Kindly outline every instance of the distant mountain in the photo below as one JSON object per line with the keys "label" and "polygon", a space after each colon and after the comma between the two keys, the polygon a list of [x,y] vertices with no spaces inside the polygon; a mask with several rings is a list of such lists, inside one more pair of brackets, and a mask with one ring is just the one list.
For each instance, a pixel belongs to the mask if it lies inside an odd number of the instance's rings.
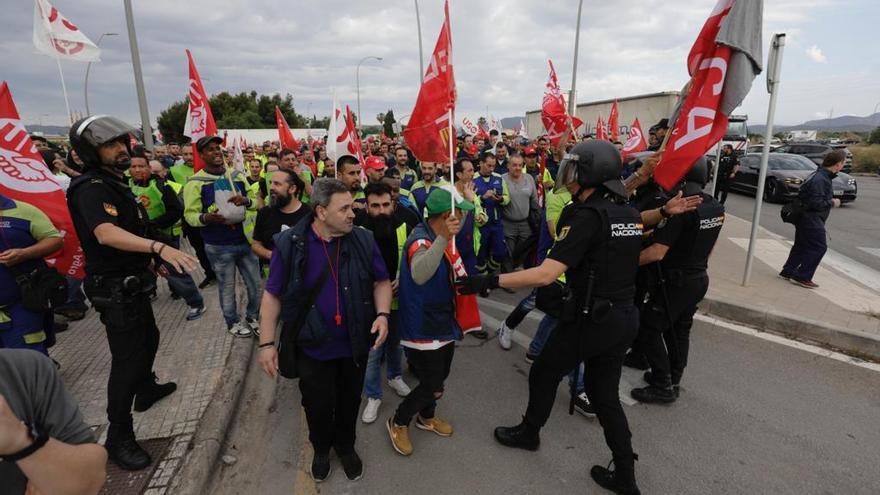
{"label": "distant mountain", "polygon": [[66,136],[69,131],[69,127],[65,126],[56,126],[48,125],[42,126],[35,124],[27,124],[25,126],[29,133],[37,133],[48,136]]}
{"label": "distant mountain", "polygon": [[[853,131],[860,132],[869,131],[880,126],[880,113],[876,113],[872,115],[864,117],[852,116],[843,116],[827,119],[811,120],[799,125],[789,126],[774,126],[774,132],[785,132],[791,130],[809,130],[832,131]],[[764,134],[765,125],[750,125],[749,128],[750,133],[757,134]]]}

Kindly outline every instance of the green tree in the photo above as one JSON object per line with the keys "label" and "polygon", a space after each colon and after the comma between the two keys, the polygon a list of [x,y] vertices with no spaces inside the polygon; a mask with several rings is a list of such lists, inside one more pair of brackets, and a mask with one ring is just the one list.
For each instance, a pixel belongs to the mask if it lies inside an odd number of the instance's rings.
{"label": "green tree", "polygon": [[384,114],[380,120],[382,123],[383,130],[385,135],[391,137],[395,137],[395,134],[393,124],[397,122],[394,117],[393,110],[389,109],[387,113]]}
{"label": "green tree", "polygon": [[868,137],[867,142],[870,144],[880,144],[880,127],[877,127],[872,131]]}
{"label": "green tree", "polygon": [[162,135],[164,142],[171,143],[181,143],[187,140],[183,135],[184,123],[188,107],[188,100],[183,100],[174,103],[160,113],[157,120],[158,128]]}

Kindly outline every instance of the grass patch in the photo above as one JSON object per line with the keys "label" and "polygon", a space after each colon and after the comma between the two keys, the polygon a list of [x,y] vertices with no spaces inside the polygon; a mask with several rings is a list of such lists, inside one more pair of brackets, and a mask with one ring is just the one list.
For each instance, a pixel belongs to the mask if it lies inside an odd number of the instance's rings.
{"label": "grass patch", "polygon": [[847,147],[853,155],[853,172],[868,173],[880,173],[880,145],[876,144],[872,145],[851,145]]}

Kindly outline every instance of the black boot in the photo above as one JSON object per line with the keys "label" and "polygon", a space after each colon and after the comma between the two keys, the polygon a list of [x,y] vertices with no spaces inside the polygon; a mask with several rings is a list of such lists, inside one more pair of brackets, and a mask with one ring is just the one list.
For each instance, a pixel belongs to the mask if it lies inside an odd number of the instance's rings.
{"label": "black boot", "polygon": [[640,495],[640,491],[635,480],[633,467],[626,469],[616,466],[613,471],[609,469],[611,464],[610,463],[608,468],[597,465],[592,467],[590,474],[594,481],[602,487],[615,493],[623,495]]}
{"label": "black boot", "polygon": [[650,368],[650,364],[644,354],[631,351],[625,355],[623,366],[640,370],[647,370]]}
{"label": "black boot", "polygon": [[497,427],[494,431],[494,435],[496,440],[503,445],[510,447],[534,451],[538,450],[540,443],[539,433],[540,429],[529,424],[524,417],[522,421],[519,425],[512,427]]}
{"label": "black boot", "polygon": [[132,471],[140,470],[149,466],[152,462],[150,455],[137,443],[131,424],[117,424],[111,423],[109,426],[105,447],[108,453],[108,457],[121,468],[125,470]]}
{"label": "black boot", "polygon": [[661,388],[665,388],[664,385],[663,380],[658,378],[650,371],[646,371],[643,375],[643,380],[649,385]]}
{"label": "black boot", "polygon": [[142,386],[136,395],[134,403],[134,410],[138,412],[143,412],[149,409],[156,402],[176,391],[177,386],[175,382],[168,382],[163,384],[159,384],[155,373],[151,373],[151,376],[146,384]]}
{"label": "black boot", "polygon": [[666,404],[676,402],[676,396],[672,386],[661,387],[650,385],[648,387],[632,389],[631,396],[638,401],[644,403],[657,403]]}

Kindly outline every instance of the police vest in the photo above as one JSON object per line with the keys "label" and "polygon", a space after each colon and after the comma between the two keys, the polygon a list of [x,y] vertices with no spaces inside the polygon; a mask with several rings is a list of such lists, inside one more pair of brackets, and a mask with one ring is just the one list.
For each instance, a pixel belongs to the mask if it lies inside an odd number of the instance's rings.
{"label": "police vest", "polygon": [[572,204],[566,207],[560,218],[560,224],[564,223],[564,218],[569,215],[592,214],[586,210],[592,210],[601,218],[601,231],[592,236],[586,255],[579,265],[568,270],[566,278],[574,294],[579,297],[585,297],[591,270],[593,274],[592,296],[621,303],[632,303],[635,293],[635,280],[641,248],[642,222],[639,212],[631,207],[614,203],[604,198],[590,198],[585,202]]}
{"label": "police vest", "polygon": [[683,215],[684,226],[679,237],[671,247],[662,261],[662,265],[665,270],[678,269],[693,271],[705,271],[708,266],[708,259],[720,234],[725,218],[725,208],[710,195],[702,194],[703,200],[696,210]]}

